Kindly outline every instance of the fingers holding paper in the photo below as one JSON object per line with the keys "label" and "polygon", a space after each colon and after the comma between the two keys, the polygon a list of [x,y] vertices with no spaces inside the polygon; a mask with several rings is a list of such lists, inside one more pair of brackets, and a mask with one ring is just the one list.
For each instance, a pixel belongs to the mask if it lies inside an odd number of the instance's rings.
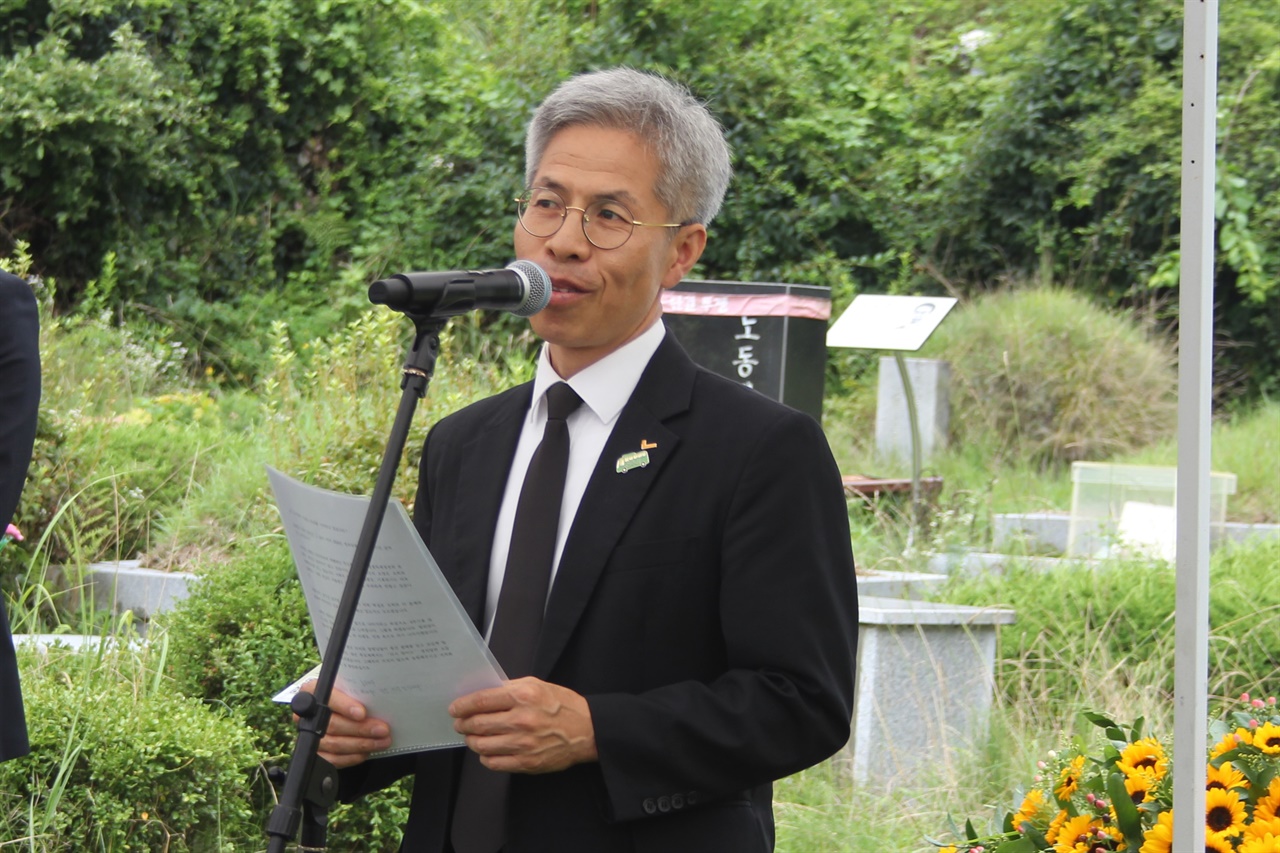
{"label": "fingers holding paper", "polygon": [[509,681],[499,687],[478,691],[459,698],[450,705],[449,712],[454,718],[454,729],[466,737],[467,746],[479,755],[482,764],[495,772],[542,773],[558,771],[573,765],[598,760],[589,707],[585,698],[568,688],[528,677]]}
{"label": "fingers holding paper", "polygon": [[[353,697],[334,687],[331,693],[329,704],[331,715],[326,734],[320,741],[318,754],[339,769],[354,766],[366,760],[371,753],[389,748],[391,744],[390,726],[381,719],[369,717],[365,706]],[[315,682],[310,682],[299,689],[308,692],[314,691]]]}

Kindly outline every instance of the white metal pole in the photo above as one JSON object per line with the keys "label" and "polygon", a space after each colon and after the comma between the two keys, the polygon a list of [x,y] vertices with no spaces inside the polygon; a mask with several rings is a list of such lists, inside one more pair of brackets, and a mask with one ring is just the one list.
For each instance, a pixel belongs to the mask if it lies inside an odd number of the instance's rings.
{"label": "white metal pole", "polygon": [[1181,267],[1179,301],[1179,369],[1176,569],[1174,771],[1174,851],[1204,850],[1208,672],[1209,530],[1209,492],[1212,371],[1217,45],[1218,0],[1184,0],[1183,144],[1181,170]]}

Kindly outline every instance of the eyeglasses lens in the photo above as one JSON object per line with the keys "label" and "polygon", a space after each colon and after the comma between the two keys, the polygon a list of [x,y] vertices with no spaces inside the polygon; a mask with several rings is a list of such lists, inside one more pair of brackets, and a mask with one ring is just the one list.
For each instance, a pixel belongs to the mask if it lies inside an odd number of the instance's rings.
{"label": "eyeglasses lens", "polygon": [[[618,202],[611,200],[599,200],[588,206],[583,213],[582,227],[585,235],[592,244],[601,249],[617,248],[627,241],[633,230],[633,218],[627,208]],[[548,238],[557,232],[563,223],[570,208],[559,194],[546,188],[531,188],[518,201],[518,215],[522,225],[532,236]]]}

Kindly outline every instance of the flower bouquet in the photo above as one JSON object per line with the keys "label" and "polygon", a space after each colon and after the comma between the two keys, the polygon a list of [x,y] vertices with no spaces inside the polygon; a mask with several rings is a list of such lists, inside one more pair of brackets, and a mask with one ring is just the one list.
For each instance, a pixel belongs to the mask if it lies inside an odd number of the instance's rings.
{"label": "flower bouquet", "polygon": [[[1092,753],[1080,737],[1065,749],[1051,751],[1045,761],[1038,762],[1038,773],[1016,812],[1006,813],[999,832],[977,833],[970,822],[952,831],[959,842],[933,842],[945,853],[1107,853],[1114,850],[1135,853],[1172,853],[1172,773],[1167,749],[1159,739],[1143,735],[1141,719],[1127,729],[1102,715],[1090,713],[1084,716],[1103,731]],[[1212,744],[1208,752],[1204,853],[1280,853],[1280,717],[1275,698],[1253,699],[1244,694],[1239,708],[1209,726]]]}

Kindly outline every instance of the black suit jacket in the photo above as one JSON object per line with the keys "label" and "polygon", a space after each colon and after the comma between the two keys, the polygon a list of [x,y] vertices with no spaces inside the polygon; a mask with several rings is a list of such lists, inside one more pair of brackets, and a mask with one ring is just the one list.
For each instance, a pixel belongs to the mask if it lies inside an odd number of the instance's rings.
{"label": "black suit jacket", "polygon": [[[700,853],[765,851],[773,849],[772,781],[823,760],[847,741],[852,710],[857,622],[855,584],[846,506],[838,472],[821,429],[812,419],[698,367],[669,335],[655,353],[604,448],[572,524],[549,601],[532,674],[584,694],[590,705],[600,761],[553,774],[512,777],[507,851]],[[445,418],[430,432],[424,451],[414,520],[462,603],[478,625],[482,619],[491,546],[507,473],[532,393],[526,384]],[[417,777],[404,851],[444,849],[458,750],[367,763],[344,780],[345,797],[412,771]],[[649,466],[618,474],[616,459],[640,449],[649,446]]]}
{"label": "black suit jacket", "polygon": [[[38,342],[38,318],[36,301],[30,286],[20,278],[0,271],[0,342],[0,534],[12,519],[24,484],[33,446],[41,384]],[[0,596],[0,761],[26,755],[29,749],[17,667],[6,613]]]}

